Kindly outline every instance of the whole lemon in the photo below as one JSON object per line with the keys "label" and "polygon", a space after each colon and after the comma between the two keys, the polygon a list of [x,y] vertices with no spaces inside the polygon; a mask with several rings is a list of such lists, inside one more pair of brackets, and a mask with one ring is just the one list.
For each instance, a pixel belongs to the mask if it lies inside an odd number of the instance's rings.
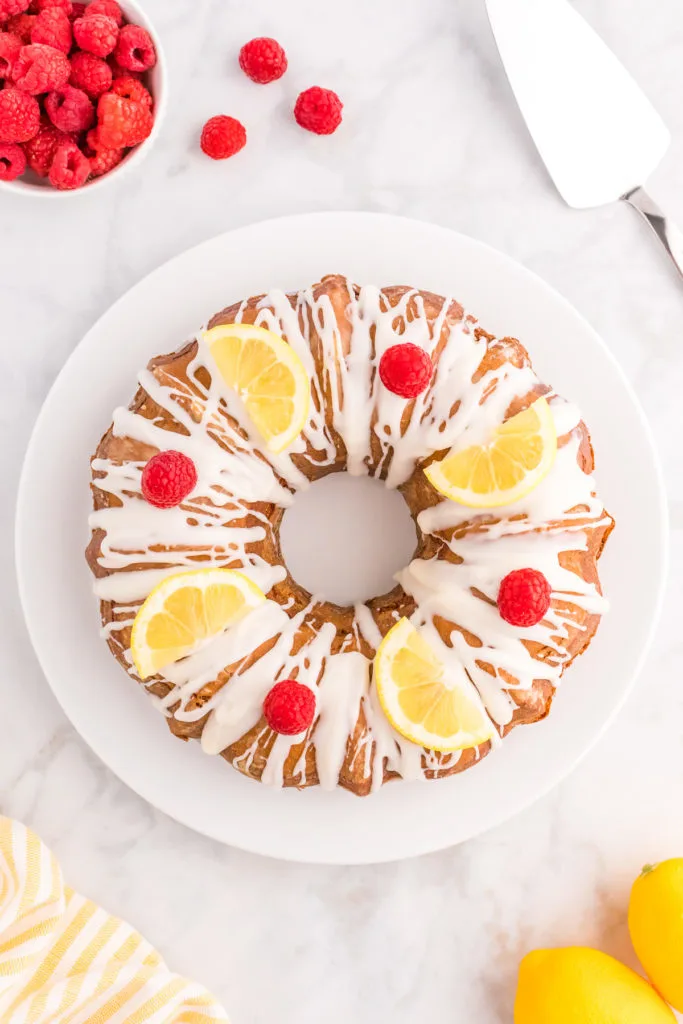
{"label": "whole lemon", "polygon": [[534,951],[526,956],[521,962],[514,1014],[514,1024],[625,1024],[676,1024],[673,1013],[647,981],[613,958],[596,950],[578,947]]}
{"label": "whole lemon", "polygon": [[683,1013],[683,857],[666,861],[654,866],[646,866],[632,887],[628,916],[629,928],[634,948],[650,980],[666,1000],[679,1011]]}

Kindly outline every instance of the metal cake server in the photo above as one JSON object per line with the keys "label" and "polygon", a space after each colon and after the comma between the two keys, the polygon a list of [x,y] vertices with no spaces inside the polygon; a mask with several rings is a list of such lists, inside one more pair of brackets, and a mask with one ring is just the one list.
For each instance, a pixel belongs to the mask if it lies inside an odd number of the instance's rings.
{"label": "metal cake server", "polygon": [[621,63],[567,0],[486,0],[489,18],[505,70],[532,137],[561,196],[574,208],[590,208],[621,198],[631,204],[646,221],[683,277],[683,234],[643,189],[643,184],[662,159],[672,139],[666,125]]}

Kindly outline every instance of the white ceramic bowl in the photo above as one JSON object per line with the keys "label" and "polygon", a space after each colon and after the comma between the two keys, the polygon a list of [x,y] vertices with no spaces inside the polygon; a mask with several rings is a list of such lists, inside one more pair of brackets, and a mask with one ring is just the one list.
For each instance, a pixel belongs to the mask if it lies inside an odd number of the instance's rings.
{"label": "white ceramic bowl", "polygon": [[71,197],[101,189],[110,184],[118,182],[123,175],[138,168],[151,148],[160,131],[166,110],[168,89],[165,55],[158,35],[147,14],[136,0],[118,0],[128,21],[141,26],[148,31],[153,40],[157,55],[157,62],[154,68],[148,73],[150,90],[154,100],[154,125],[150,136],[142,143],[130,151],[117,167],[108,173],[92,180],[81,188],[70,190],[59,190],[51,186],[47,179],[43,179],[29,171],[22,177],[10,182],[0,181],[0,189],[19,195],[43,199]]}

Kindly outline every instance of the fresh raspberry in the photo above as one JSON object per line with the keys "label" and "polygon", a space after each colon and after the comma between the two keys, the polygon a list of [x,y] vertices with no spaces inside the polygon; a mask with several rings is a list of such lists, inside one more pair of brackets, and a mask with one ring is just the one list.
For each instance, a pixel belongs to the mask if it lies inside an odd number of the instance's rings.
{"label": "fresh raspberry", "polygon": [[98,177],[108,173],[120,163],[125,154],[125,150],[121,149],[116,150],[103,148],[99,144],[96,131],[92,130],[87,133],[85,151],[90,161],[91,169],[91,176]]}
{"label": "fresh raspberry", "polygon": [[266,696],[263,706],[264,715],[269,726],[276,733],[291,736],[305,732],[313,722],[315,716],[316,700],[314,692],[307,686],[292,679],[286,679],[276,683]]}
{"label": "fresh raspberry", "polygon": [[30,9],[31,13],[38,14],[46,9],[53,8],[57,8],[63,10],[70,18],[73,13],[73,7],[72,0],[31,0]]}
{"label": "fresh raspberry", "polygon": [[33,26],[36,20],[36,16],[23,13],[9,19],[6,26],[6,31],[18,36],[20,38],[23,45],[27,45],[31,43],[31,35]]}
{"label": "fresh raspberry", "polygon": [[23,174],[26,168],[26,157],[22,147],[14,143],[10,143],[6,144],[0,143],[0,181],[11,181]]}
{"label": "fresh raspberry", "polygon": [[87,15],[102,14],[113,19],[120,28],[124,20],[123,12],[117,0],[93,0],[87,8]]}
{"label": "fresh raspberry", "polygon": [[19,55],[22,45],[22,41],[18,36],[8,32],[0,32],[0,79],[10,79],[12,75],[13,66]]}
{"label": "fresh raspberry", "polygon": [[549,609],[551,600],[551,587],[544,574],[532,567],[511,571],[501,582],[497,600],[499,612],[502,618],[513,626],[530,627],[541,621]]}
{"label": "fresh raspberry", "polygon": [[325,135],[333,133],[338,127],[342,120],[342,113],[343,105],[337,94],[330,90],[315,86],[300,93],[295,104],[294,115],[298,124],[307,130],[317,134]]}
{"label": "fresh raspberry", "polygon": [[253,81],[260,84],[266,84],[281,78],[287,70],[288,64],[285,52],[281,45],[274,39],[267,37],[259,37],[251,40],[242,47],[239,54],[239,64],[244,73]]}
{"label": "fresh raspberry", "polygon": [[45,99],[45,110],[53,124],[63,132],[77,132],[87,130],[93,124],[95,113],[93,105],[85,92],[70,85],[66,85],[62,88],[52,92]]}
{"label": "fresh raspberry", "polygon": [[77,2],[73,2],[72,7],[71,20],[75,20],[77,18],[83,17],[85,13],[87,6],[85,3]]}
{"label": "fresh raspberry", "polygon": [[22,48],[13,68],[13,80],[17,87],[33,95],[50,92],[60,89],[68,82],[70,71],[70,64],[65,54],[52,46],[41,44],[31,44]]}
{"label": "fresh raspberry", "polygon": [[172,450],[160,452],[149,460],[143,469],[141,483],[142,494],[149,503],[159,508],[169,508],[177,506],[185,500],[195,487],[197,482],[197,472],[193,461],[183,453]]}
{"label": "fresh raspberry", "polygon": [[410,342],[394,344],[383,353],[379,366],[379,377],[388,391],[407,399],[415,399],[428,387],[433,375],[434,369],[430,356],[424,349]]}
{"label": "fresh raspberry", "polygon": [[118,149],[137,145],[144,141],[151,133],[154,121],[152,112],[145,104],[124,98],[112,93],[105,93],[98,101],[98,118],[97,137],[101,147],[109,149]]}
{"label": "fresh raspberry", "polygon": [[151,109],[153,105],[153,99],[151,94],[139,80],[130,76],[125,76],[116,79],[112,84],[110,91],[116,95],[139,103]]}
{"label": "fresh raspberry", "polygon": [[71,85],[85,92],[93,99],[110,90],[112,82],[112,72],[107,62],[103,59],[92,54],[84,52],[76,52],[71,59],[71,72],[69,81]]}
{"label": "fresh raspberry", "polygon": [[25,142],[32,138],[37,132],[40,126],[40,107],[36,98],[21,90],[10,87],[0,92],[0,142]]}
{"label": "fresh raspberry", "polygon": [[71,24],[65,12],[59,8],[47,8],[38,15],[31,31],[31,42],[37,44],[45,44],[51,46],[65,54],[69,53],[72,43],[72,35]]}
{"label": "fresh raspberry", "polygon": [[0,0],[0,22],[3,22],[12,17],[20,14],[26,11],[29,6],[29,0]]}
{"label": "fresh raspberry", "polygon": [[115,57],[121,67],[138,72],[145,72],[155,66],[157,59],[156,51],[151,36],[144,28],[134,25],[125,25],[120,31],[115,53]]}
{"label": "fresh raspberry", "polygon": [[243,125],[235,118],[223,115],[218,115],[209,119],[202,130],[201,139],[201,147],[204,153],[213,159],[217,160],[229,158],[237,153],[245,146],[247,139],[246,131]]}
{"label": "fresh raspberry", "polygon": [[113,55],[106,60],[112,71],[113,79],[115,80],[121,77],[129,77],[137,79],[142,79],[142,72],[135,72],[121,66]]}
{"label": "fresh raspberry", "polygon": [[62,190],[71,190],[83,186],[90,175],[90,163],[88,159],[81,151],[75,142],[71,141],[60,144],[56,151],[49,175],[49,181],[56,188]]}
{"label": "fresh raspberry", "polygon": [[101,57],[106,57],[116,49],[118,35],[118,26],[113,19],[101,14],[90,15],[86,9],[86,15],[73,21],[73,31],[76,42],[81,49]]}
{"label": "fresh raspberry", "polygon": [[27,159],[28,165],[33,171],[41,177],[47,177],[49,173],[57,148],[65,142],[74,141],[72,136],[60,131],[51,124],[43,124],[33,138],[23,144],[23,149]]}

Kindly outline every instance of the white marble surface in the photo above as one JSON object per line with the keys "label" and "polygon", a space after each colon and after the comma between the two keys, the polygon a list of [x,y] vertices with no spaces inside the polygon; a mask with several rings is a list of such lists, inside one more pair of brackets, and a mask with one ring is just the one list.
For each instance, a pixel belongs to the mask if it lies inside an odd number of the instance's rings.
{"label": "white marble surface", "polygon": [[[317,0],[142,0],[167,45],[173,91],[168,123],[143,172],[109,191],[47,204],[0,194],[0,458],[2,489],[0,704],[6,720],[0,741],[0,810],[34,826],[59,854],[71,883],[139,926],[177,969],[198,978],[222,997],[237,1024],[412,1021],[418,1016],[492,1024],[510,1021],[517,962],[525,951],[540,944],[593,944],[633,962],[624,919],[629,884],[644,861],[683,853],[683,688],[680,681],[683,586],[683,488],[680,399],[683,382],[683,285],[660,258],[634,214],[619,205],[580,214],[563,206],[542,169],[506,87],[479,0],[349,0],[342,7]],[[440,222],[491,243],[529,266],[567,296],[605,337],[638,390],[655,432],[672,505],[671,573],[663,619],[638,688],[608,734],[565,784],[519,818],[458,849],[386,867],[347,869],[285,865],[236,852],[193,834],[145,805],[105,769],[80,740],[53,700],[29,646],[16,594],[11,543],[14,498],[23,452],[38,409],[64,359],[96,318],[149,269],[209,235],[270,215],[326,208],[385,210]],[[652,181],[653,190],[682,222],[683,114],[683,33],[678,0],[658,0],[656,19],[645,0],[582,0],[577,4],[639,79],[673,129],[674,147]],[[346,123],[336,136],[324,140],[301,133],[288,114],[298,89],[316,83],[336,87],[346,102]],[[289,50],[291,72],[268,89],[251,85],[235,68],[236,51],[246,39],[262,33],[277,35]],[[196,148],[202,121],[218,111],[241,116],[251,136],[244,154],[224,165],[209,163]],[[623,462],[638,487],[638,468]]]}

